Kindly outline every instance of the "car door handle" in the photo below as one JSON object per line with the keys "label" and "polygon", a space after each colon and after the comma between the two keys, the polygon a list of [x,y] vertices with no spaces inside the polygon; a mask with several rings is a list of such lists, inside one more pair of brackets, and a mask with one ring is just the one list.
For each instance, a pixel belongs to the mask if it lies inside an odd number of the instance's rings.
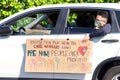
{"label": "car door handle", "polygon": [[106,42],[110,43],[119,42],[119,40],[117,39],[108,39],[100,41],[104,43]]}

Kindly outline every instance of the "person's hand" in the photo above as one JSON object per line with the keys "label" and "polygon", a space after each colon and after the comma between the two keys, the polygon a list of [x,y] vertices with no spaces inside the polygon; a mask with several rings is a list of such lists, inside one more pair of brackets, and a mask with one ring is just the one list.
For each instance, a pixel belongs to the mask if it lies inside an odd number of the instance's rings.
{"label": "person's hand", "polygon": [[83,42],[85,42],[89,40],[90,39],[89,34],[85,34],[85,37],[83,38]]}
{"label": "person's hand", "polygon": [[95,29],[100,29],[100,27],[95,27]]}

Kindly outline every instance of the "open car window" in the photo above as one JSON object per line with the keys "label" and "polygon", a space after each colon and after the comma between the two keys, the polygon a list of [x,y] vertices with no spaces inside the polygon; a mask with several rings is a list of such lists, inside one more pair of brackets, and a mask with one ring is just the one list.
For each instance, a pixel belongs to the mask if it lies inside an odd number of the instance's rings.
{"label": "open car window", "polygon": [[[57,21],[58,15],[59,17],[59,11],[53,11],[55,12],[51,11],[52,12],[46,11],[48,12],[41,12],[29,15],[30,16],[26,16],[13,22],[9,24],[12,28],[14,31],[13,35],[17,35],[22,34],[26,35],[30,34],[31,35],[38,34],[42,35],[45,34],[49,34],[53,33],[54,30],[56,26],[55,26]],[[54,20],[52,19],[56,19],[57,20]],[[57,16],[56,18],[54,17]]]}
{"label": "open car window", "polygon": [[[69,15],[68,18],[68,24],[65,30],[65,33],[70,34],[80,34],[87,33],[91,33],[94,29],[95,28],[94,23],[97,13],[99,10],[83,10],[79,9],[81,10],[77,9],[75,10],[71,10]],[[108,23],[110,23],[111,25],[110,19],[108,19]]]}

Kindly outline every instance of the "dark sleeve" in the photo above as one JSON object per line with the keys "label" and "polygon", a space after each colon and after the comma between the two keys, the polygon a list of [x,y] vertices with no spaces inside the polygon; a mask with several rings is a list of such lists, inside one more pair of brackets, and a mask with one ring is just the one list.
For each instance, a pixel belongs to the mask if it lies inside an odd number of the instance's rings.
{"label": "dark sleeve", "polygon": [[110,33],[111,29],[111,25],[110,24],[106,24],[103,28],[94,30],[94,31],[90,33],[89,37],[91,38],[96,37],[103,36],[109,33]]}

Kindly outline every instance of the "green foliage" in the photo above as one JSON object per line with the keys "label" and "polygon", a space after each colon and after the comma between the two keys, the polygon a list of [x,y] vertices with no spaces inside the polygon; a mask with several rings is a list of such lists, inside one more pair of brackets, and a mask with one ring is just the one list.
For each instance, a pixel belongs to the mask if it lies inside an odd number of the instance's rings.
{"label": "green foliage", "polygon": [[118,0],[0,0],[0,20],[11,15],[15,13],[23,10],[28,8],[38,6],[51,4],[55,4],[70,3],[86,3],[90,2],[91,3],[95,2],[96,3],[101,3],[106,2],[107,3],[112,2],[112,3],[116,2],[115,3],[120,1]]}
{"label": "green foliage", "polygon": [[12,27],[14,31],[18,31],[20,27],[22,27],[30,23],[34,20],[36,19],[31,17],[30,17],[27,17],[23,18],[19,20],[18,20],[11,24],[11,28]]}

